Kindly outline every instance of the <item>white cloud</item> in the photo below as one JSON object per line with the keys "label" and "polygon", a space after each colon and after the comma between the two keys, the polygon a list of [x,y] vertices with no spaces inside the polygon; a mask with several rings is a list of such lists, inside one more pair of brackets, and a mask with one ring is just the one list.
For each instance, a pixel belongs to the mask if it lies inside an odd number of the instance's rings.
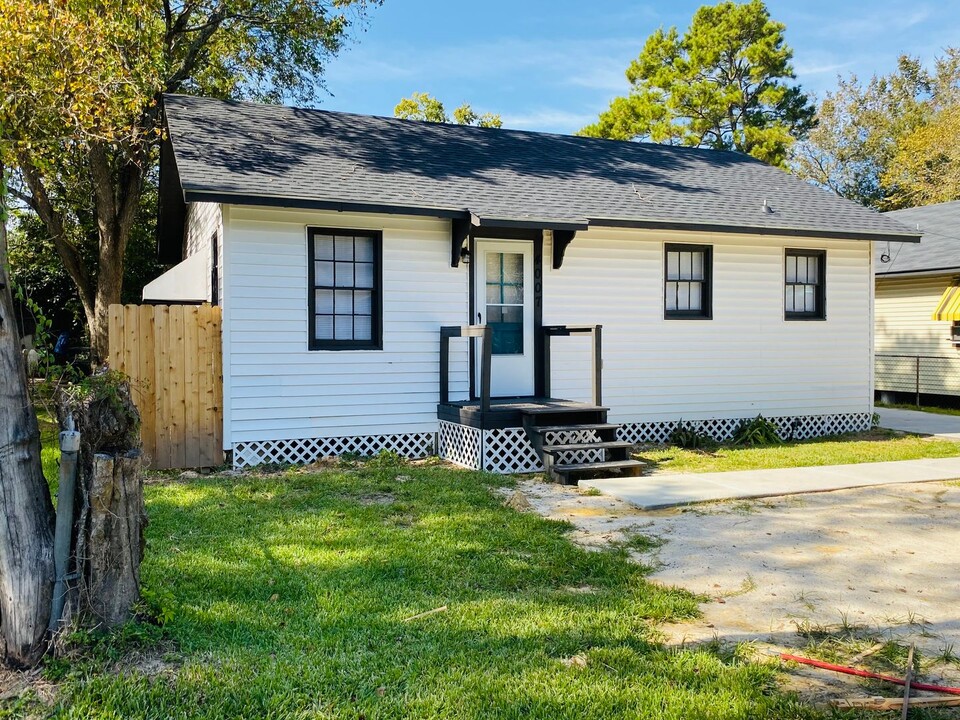
{"label": "white cloud", "polygon": [[527,129],[547,132],[572,133],[593,122],[598,118],[596,114],[572,112],[557,108],[542,107],[526,112],[511,114],[505,114],[502,118],[504,127],[515,129]]}

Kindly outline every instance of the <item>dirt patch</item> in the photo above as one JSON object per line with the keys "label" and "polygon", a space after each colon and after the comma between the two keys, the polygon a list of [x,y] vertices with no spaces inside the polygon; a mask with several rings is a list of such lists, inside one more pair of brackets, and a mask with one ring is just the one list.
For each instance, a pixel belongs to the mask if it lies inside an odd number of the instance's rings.
{"label": "dirt patch", "polygon": [[363,506],[384,506],[393,504],[396,500],[395,496],[389,493],[369,493],[371,494],[362,495],[356,498],[356,501]]}
{"label": "dirt patch", "polygon": [[[523,481],[518,486],[539,514],[573,524],[572,540],[592,549],[615,543],[629,547],[636,560],[652,568],[651,581],[689,589],[709,599],[702,605],[703,617],[695,622],[665,625],[661,629],[668,644],[679,645],[709,642],[750,643],[759,656],[773,658],[782,650],[798,648],[844,660],[863,647],[881,640],[903,647],[915,642],[923,676],[930,682],[960,686],[960,663],[952,655],[960,649],[960,620],[955,609],[960,598],[960,486],[956,483],[907,484],[745,501],[727,501],[653,512],[640,511],[614,498],[538,481]],[[814,699],[838,696],[837,688],[857,689],[860,683],[824,671],[806,668],[789,671],[789,686]],[[638,535],[659,538],[664,543],[629,542]]]}

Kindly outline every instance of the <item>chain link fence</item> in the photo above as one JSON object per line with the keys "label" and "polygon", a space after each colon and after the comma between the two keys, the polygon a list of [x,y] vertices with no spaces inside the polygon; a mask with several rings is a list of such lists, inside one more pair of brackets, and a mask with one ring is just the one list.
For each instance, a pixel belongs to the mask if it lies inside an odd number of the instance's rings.
{"label": "chain link fence", "polygon": [[875,390],[880,391],[907,393],[914,396],[916,405],[920,405],[920,395],[953,395],[960,396],[960,357],[884,354],[876,354],[875,359]]}

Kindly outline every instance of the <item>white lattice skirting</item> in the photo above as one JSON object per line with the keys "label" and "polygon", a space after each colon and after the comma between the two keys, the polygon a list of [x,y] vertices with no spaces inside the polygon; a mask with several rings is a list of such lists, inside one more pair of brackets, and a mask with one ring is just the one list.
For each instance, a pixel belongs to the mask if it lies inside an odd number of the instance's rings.
{"label": "white lattice skirting", "polygon": [[263,441],[241,442],[234,445],[233,454],[233,464],[236,470],[268,463],[285,464],[308,464],[326,457],[332,457],[353,453],[363,457],[372,456],[382,451],[393,451],[407,458],[422,458],[435,454],[435,433],[412,433],[403,434]]}
{"label": "white lattice skirting", "polygon": [[[485,430],[440,420],[437,434],[425,433],[243,442],[234,445],[233,464],[238,469],[269,463],[284,464],[307,464],[325,458],[351,453],[370,457],[384,450],[392,450],[407,458],[422,458],[436,453],[442,458],[464,467],[502,474],[538,472],[544,469],[521,427]],[[842,414],[768,418],[776,425],[782,438],[796,440],[868,430],[871,426],[871,413]],[[665,443],[680,421],[642,422],[621,425],[619,439],[635,443]],[[709,419],[688,422],[695,428],[719,441],[730,439],[741,419]],[[590,432],[571,432],[547,433],[546,444],[569,444],[599,440]],[[573,451],[557,459],[563,463],[600,461],[603,451]]]}
{"label": "white lattice skirting", "polygon": [[[544,470],[522,428],[482,430],[440,420],[437,445],[440,457],[464,467],[502,474],[536,472]],[[782,438],[798,440],[821,436],[870,430],[871,425],[871,413],[843,414],[768,418],[775,424]],[[617,438],[634,443],[665,443],[680,421],[662,421],[645,423],[624,423]],[[690,425],[719,441],[728,440],[743,418],[690,421]],[[590,433],[567,432],[547,435],[546,444],[586,442],[599,439]],[[599,461],[601,451],[577,451],[557,460],[564,463]]]}
{"label": "white lattice skirting", "polygon": [[[843,414],[776,417],[767,418],[777,427],[780,438],[786,440],[800,440],[823,436],[870,430],[872,419],[871,413],[847,413]],[[663,421],[665,422],[623,423],[619,433],[619,438],[633,443],[664,443],[668,441],[671,434],[681,421]],[[728,440],[742,420],[752,418],[739,418],[735,419],[713,419],[689,421],[682,421],[684,425],[688,424],[718,441]]]}

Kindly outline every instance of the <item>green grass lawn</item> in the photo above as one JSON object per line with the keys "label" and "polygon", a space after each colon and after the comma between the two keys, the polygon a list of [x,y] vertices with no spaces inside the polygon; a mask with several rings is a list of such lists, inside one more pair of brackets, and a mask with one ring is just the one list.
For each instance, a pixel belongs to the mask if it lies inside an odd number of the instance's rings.
{"label": "green grass lawn", "polygon": [[[510,480],[441,466],[414,467],[375,461],[362,465],[260,476],[214,477],[184,482],[169,479],[147,486],[148,544],[142,575],[147,598],[171,617],[158,641],[151,632],[133,629],[48,667],[45,675],[59,686],[55,707],[27,709],[60,718],[803,718],[817,715],[775,689],[775,670],[713,647],[690,650],[667,649],[657,642],[658,622],[693,617],[698,599],[683,591],[649,585],[643,567],[629,561],[625,549],[588,553],[569,542],[567,525],[507,509],[492,491]],[[411,616],[444,606],[449,609],[410,621]]]}
{"label": "green grass lawn", "polygon": [[934,440],[877,429],[869,432],[847,435],[834,438],[823,438],[756,448],[721,446],[706,450],[685,450],[671,446],[653,446],[641,449],[635,456],[654,465],[658,472],[711,472],[796,467],[960,456],[960,443],[943,440]]}

